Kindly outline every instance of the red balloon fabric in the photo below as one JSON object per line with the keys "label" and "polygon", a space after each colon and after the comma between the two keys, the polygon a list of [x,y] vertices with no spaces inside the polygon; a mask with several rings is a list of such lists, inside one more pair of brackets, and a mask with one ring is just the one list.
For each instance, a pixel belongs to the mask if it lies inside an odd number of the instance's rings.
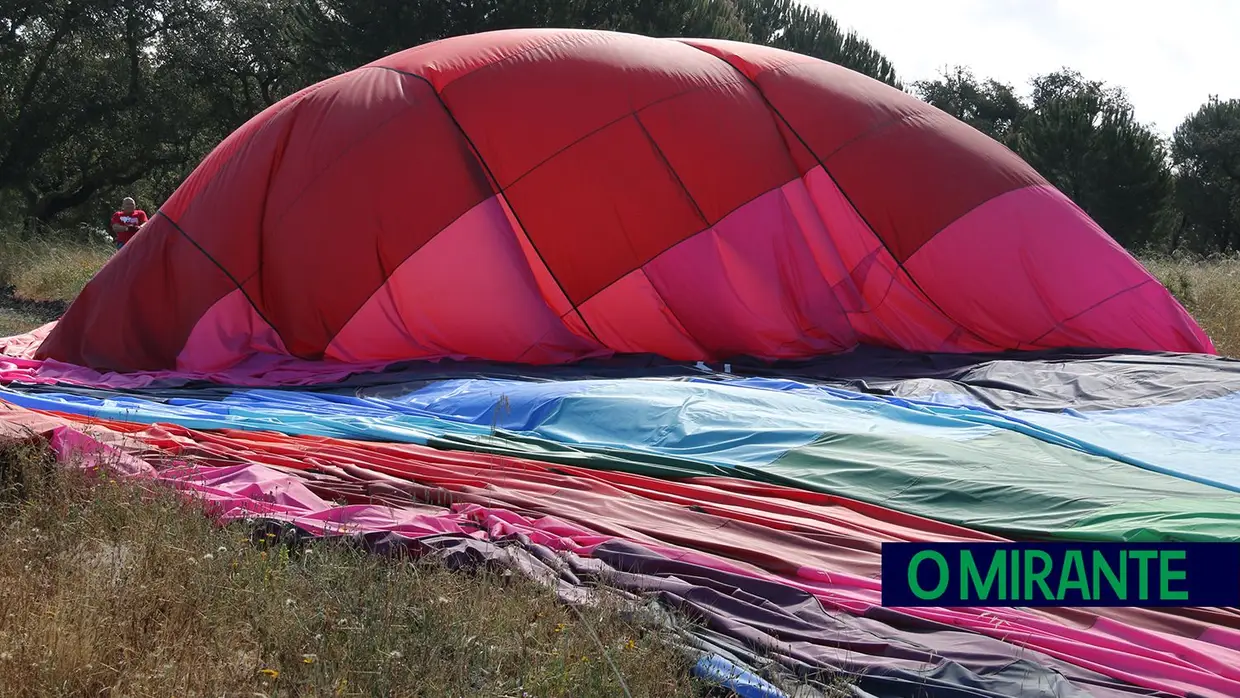
{"label": "red balloon fabric", "polygon": [[744,355],[772,359],[801,359],[871,343],[914,351],[975,351],[1081,347],[1213,353],[1209,339],[1168,292],[1076,206],[1006,147],[910,95],[842,67],[790,52],[728,41],[659,39],[609,32],[546,29],[504,31],[451,38],[406,50],[305,89],[255,116],[209,155],[130,244],[92,280],[39,350],[39,357],[109,370],[222,370],[261,352],[356,363],[451,357],[547,364],[618,353],[652,353],[679,360],[715,360]]}

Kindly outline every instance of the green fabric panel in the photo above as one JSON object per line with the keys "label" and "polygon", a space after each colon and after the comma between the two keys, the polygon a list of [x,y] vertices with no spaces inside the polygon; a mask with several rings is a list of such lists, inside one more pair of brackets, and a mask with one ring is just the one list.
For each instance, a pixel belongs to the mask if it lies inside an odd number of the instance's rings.
{"label": "green fabric panel", "polygon": [[1046,539],[1096,541],[1240,541],[1240,495],[1030,438],[1002,430],[981,438],[962,442],[905,435],[898,440],[878,435],[828,435],[765,466],[721,467],[692,460],[625,451],[574,446],[505,432],[489,436],[454,436],[432,439],[430,445],[449,450],[470,450],[588,468],[622,471],[672,479],[702,476],[733,476],[827,493],[1015,539]]}
{"label": "green fabric panel", "polygon": [[495,434],[486,436],[445,435],[428,439],[428,446],[445,450],[463,450],[514,457],[579,467],[632,473],[661,478],[676,479],[704,476],[738,476],[733,468],[713,465],[691,460],[638,452],[588,447],[571,446],[552,441],[497,430]]}
{"label": "green fabric panel", "polygon": [[899,440],[850,434],[828,435],[809,445],[790,451],[769,466],[737,468],[754,478],[838,495],[1011,538],[1107,541],[1240,541],[1240,497],[1232,492],[1025,437],[1017,433],[1001,431],[973,441],[954,441],[903,434]]}

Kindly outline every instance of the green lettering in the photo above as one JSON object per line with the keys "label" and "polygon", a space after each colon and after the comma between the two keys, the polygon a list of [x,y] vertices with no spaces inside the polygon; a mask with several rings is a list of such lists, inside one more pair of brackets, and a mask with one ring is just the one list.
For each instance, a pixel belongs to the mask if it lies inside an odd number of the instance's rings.
{"label": "green lettering", "polygon": [[971,552],[965,549],[962,553],[962,565],[963,569],[961,578],[960,597],[962,601],[970,598],[969,593],[970,586],[978,590],[976,599],[984,602],[989,596],[992,584],[998,579],[998,591],[1000,600],[1006,598],[1004,582],[1006,576],[1005,571],[1007,566],[1005,556],[1000,552],[993,556],[984,582],[979,578],[979,570]]}
{"label": "green lettering", "polygon": [[1172,580],[1186,580],[1186,571],[1181,570],[1173,572],[1169,567],[1170,559],[1186,559],[1186,550],[1164,550],[1159,553],[1160,569],[1160,589],[1159,596],[1160,600],[1175,600],[1182,601],[1187,600],[1189,594],[1185,591],[1171,591],[1168,584]]}
{"label": "green lettering", "polygon": [[[1065,599],[1067,590],[1072,589],[1079,591],[1082,599],[1088,602],[1091,598],[1086,576],[1082,554],[1080,550],[1069,550],[1066,554],[1065,563],[1061,572],[1057,597],[1060,601]],[[1069,580],[1069,574],[1073,574],[1073,579]]]}
{"label": "green lettering", "polygon": [[1127,600],[1127,551],[1120,551],[1119,577],[1118,578],[1102,551],[1095,550],[1093,554],[1092,574],[1093,598],[1102,599],[1100,573],[1107,577],[1112,589],[1119,600]]}
{"label": "green lettering", "polygon": [[[1027,577],[1024,584],[1025,600],[1033,600],[1033,585],[1037,584],[1041,589],[1044,598],[1057,600],[1044,580],[1052,570],[1052,557],[1044,551],[1026,549],[1025,554],[1025,564]],[[1043,563],[1042,569],[1034,572],[1032,563],[1035,558]]]}
{"label": "green lettering", "polygon": [[1140,561],[1139,574],[1139,598],[1142,600],[1148,600],[1149,596],[1149,564],[1151,560],[1158,556],[1158,551],[1144,550],[1142,551],[1129,551],[1129,557]]}
{"label": "green lettering", "polygon": [[1010,598],[1014,600],[1020,598],[1019,588],[1019,583],[1021,571],[1020,558],[1021,552],[1018,548],[1010,551],[1011,555],[1011,561],[1010,566],[1011,570],[1010,585]]}
{"label": "green lettering", "polygon": [[[908,580],[910,588],[917,597],[923,600],[935,599],[941,596],[948,586],[950,578],[947,561],[940,553],[930,550],[923,550],[914,555],[910,563],[908,571]],[[927,559],[933,560],[939,569],[939,582],[933,591],[927,592],[919,583],[917,577],[918,566]]]}

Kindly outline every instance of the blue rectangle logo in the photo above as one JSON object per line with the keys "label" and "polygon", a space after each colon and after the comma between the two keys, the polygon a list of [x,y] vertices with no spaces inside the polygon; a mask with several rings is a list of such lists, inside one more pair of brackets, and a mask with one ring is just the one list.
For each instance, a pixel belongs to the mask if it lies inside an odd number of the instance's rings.
{"label": "blue rectangle logo", "polygon": [[1073,542],[1022,543],[900,543],[881,544],[882,604],[889,607],[1007,607],[1016,606],[1099,607],[1110,606],[1159,607],[1240,607],[1240,543],[1095,543]]}

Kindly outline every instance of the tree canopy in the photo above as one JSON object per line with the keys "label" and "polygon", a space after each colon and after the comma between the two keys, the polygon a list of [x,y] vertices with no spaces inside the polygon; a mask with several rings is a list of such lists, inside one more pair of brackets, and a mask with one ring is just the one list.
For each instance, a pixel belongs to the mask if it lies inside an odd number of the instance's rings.
{"label": "tree canopy", "polygon": [[1176,243],[1223,252],[1240,251],[1240,98],[1223,101],[1216,97],[1211,99],[1183,122],[1173,133],[1171,151],[1175,169],[1175,194],[1177,206],[1181,216]]}

